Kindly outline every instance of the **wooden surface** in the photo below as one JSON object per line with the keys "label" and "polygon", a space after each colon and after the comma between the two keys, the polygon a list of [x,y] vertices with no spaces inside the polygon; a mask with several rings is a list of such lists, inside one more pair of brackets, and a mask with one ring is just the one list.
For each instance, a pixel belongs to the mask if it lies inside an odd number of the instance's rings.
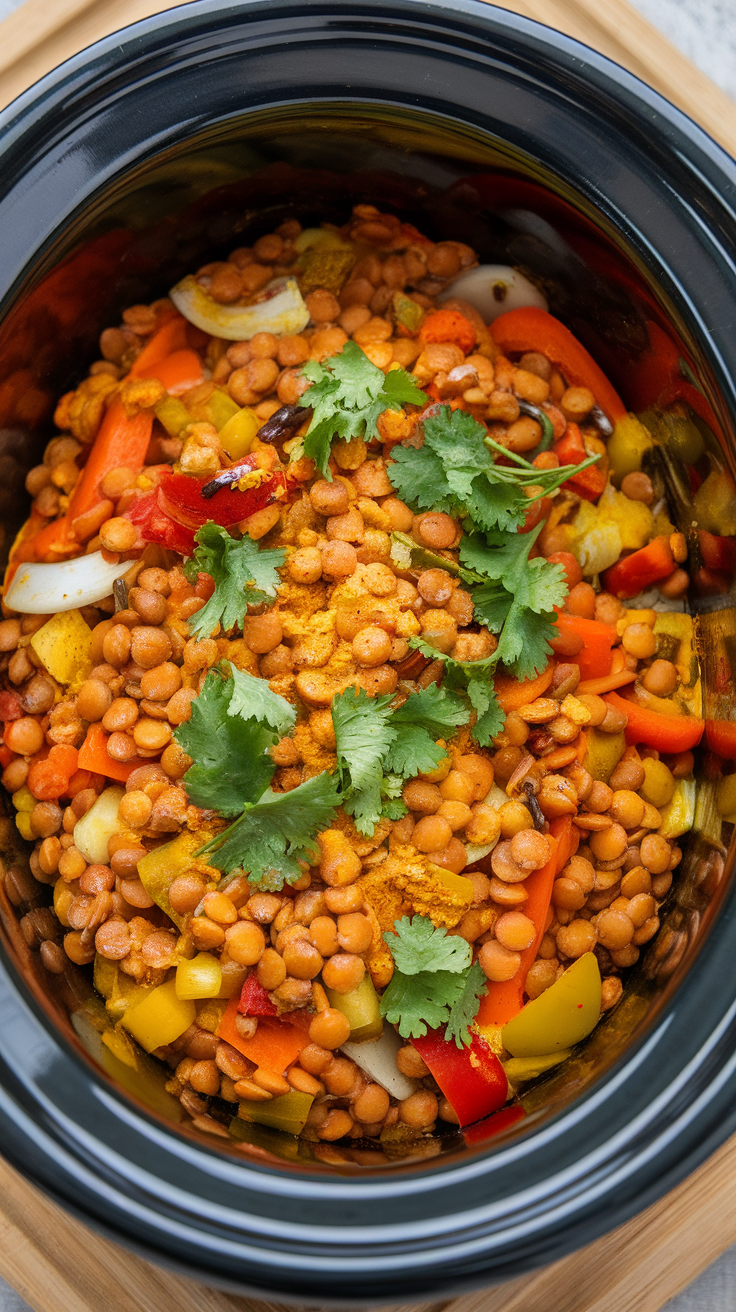
{"label": "wooden surface", "polygon": [[[736,1140],[732,1140],[689,1180],[642,1215],[590,1247],[542,1271],[491,1290],[397,1312],[656,1312],[736,1239]],[[212,1290],[157,1268],[94,1235],[40,1195],[8,1166],[0,1162],[0,1272],[38,1312],[213,1312],[273,1312],[276,1306]],[[546,23],[603,52],[659,90],[700,123],[732,153],[736,155],[736,105],[623,0],[499,0],[502,7]],[[122,26],[171,7],[153,0],[26,0],[22,7],[0,24],[0,105],[5,105],[40,76],[83,47]]]}

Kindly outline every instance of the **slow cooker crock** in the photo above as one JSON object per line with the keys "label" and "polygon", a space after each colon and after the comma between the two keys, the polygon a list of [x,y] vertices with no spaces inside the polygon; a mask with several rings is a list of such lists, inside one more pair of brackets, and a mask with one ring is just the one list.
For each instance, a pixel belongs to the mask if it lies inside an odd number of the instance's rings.
{"label": "slow cooker crock", "polygon": [[[48,76],[1,115],[0,396],[0,504],[8,537],[23,514],[22,478],[50,433],[50,400],[82,376],[99,332],[128,303],[157,296],[202,259],[272,228],[277,215],[340,221],[359,199],[392,209],[435,237],[460,237],[487,258],[522,265],[544,283],[552,309],[582,337],[634,410],[665,404],[664,381],[685,380],[677,395],[724,468],[732,463],[736,365],[734,239],[735,165],[695,124],[621,69],[556,32],[473,0],[444,5],[410,0],[196,1],[102,40]],[[212,1282],[301,1302],[413,1300],[505,1278],[585,1244],[653,1201],[701,1162],[736,1127],[736,987],[732,967],[735,905],[731,851],[695,835],[675,897],[626,999],[577,1057],[526,1099],[524,1120],[502,1119],[450,1139],[443,1155],[361,1171],[244,1152],[175,1126],[167,1099],[111,1078],[112,1065],[79,1011],[85,984],[46,978],[4,897],[0,990],[0,1151],[30,1179],[88,1222],[142,1252]],[[711,712],[728,719],[733,683],[728,579],[717,594],[699,599]]]}

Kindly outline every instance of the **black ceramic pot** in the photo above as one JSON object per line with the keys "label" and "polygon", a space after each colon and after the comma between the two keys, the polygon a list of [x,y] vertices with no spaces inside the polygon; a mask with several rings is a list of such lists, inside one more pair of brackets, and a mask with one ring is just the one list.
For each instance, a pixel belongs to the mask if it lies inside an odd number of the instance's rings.
{"label": "black ceramic pot", "polygon": [[[481,3],[416,3],[412,0],[198,0],[100,42],[47,77],[1,115],[0,288],[5,318],[0,334],[1,508],[9,527],[23,514],[22,476],[49,431],[49,401],[83,376],[99,332],[126,304],[160,295],[186,270],[271,228],[285,216],[341,221],[359,199],[393,210],[436,238],[460,237],[488,258],[520,264],[544,279],[552,308],[583,338],[634,409],[671,405],[697,427],[714,464],[730,462],[736,369],[735,164],[690,121],[626,72],[557,33]],[[526,1116],[512,1125],[503,1119],[449,1140],[442,1155],[364,1171],[281,1159],[176,1128],[169,1096],[124,1072],[90,1025],[83,981],[47,976],[16,926],[13,906],[3,898],[4,949],[0,968],[0,1149],[12,1163],[60,1202],[124,1243],[209,1281],[298,1301],[406,1301],[500,1280],[587,1243],[653,1201],[701,1162],[736,1127],[736,982],[733,971],[734,899],[727,853],[704,822],[659,937],[648,950],[630,995],[582,1052],[522,1104]],[[729,630],[728,578],[715,598],[705,585],[701,607],[715,646]],[[730,654],[721,644],[722,666],[709,691],[712,716],[728,718]]]}

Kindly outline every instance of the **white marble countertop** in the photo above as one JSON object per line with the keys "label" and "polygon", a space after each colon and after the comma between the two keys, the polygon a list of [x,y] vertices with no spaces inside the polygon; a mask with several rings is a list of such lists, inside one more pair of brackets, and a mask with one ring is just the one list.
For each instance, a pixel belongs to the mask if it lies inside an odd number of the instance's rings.
{"label": "white marble countertop", "polygon": [[[736,0],[631,0],[635,7],[676,46],[690,58],[736,101]],[[687,1289],[665,1305],[661,1312],[736,1312],[736,1245],[733,1245]],[[0,1312],[32,1312],[28,1305],[0,1276]],[[0,20],[18,7],[22,0],[0,0]]]}

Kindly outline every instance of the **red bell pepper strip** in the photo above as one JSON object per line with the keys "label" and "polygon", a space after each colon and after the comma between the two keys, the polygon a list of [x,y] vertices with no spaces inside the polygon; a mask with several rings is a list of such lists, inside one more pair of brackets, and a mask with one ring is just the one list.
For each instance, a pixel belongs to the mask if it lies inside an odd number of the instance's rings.
{"label": "red bell pepper strip", "polygon": [[141,764],[140,760],[125,762],[115,761],[107,752],[108,735],[100,724],[89,725],[86,737],[79,751],[78,768],[99,774],[122,783],[126,783],[132,771]]}
{"label": "red bell pepper strip", "polygon": [[203,381],[202,365],[199,356],[192,349],[186,348],[174,352],[146,370],[145,377],[159,380],[170,395],[179,395],[197,386]]}
{"label": "red bell pepper strip", "polygon": [[623,558],[603,573],[604,588],[622,601],[634,597],[655,583],[669,576],[677,568],[670,546],[668,535],[659,535],[644,547]]}
{"label": "red bell pepper strip", "polygon": [[579,664],[581,680],[604,677],[611,673],[612,660],[611,651],[617,637],[616,631],[613,627],[596,620],[560,612],[557,616],[556,623],[561,636],[575,635],[583,640],[583,648],[575,655],[565,656],[564,660]]}
{"label": "red bell pepper strip", "polygon": [[175,520],[159,505],[158,488],[137,497],[123,516],[138,528],[141,537],[144,541],[157,544],[186,556],[191,556],[194,551],[194,532]]}
{"label": "red bell pepper strip", "polygon": [[543,353],[560,371],[569,385],[589,387],[600,407],[613,423],[625,417],[627,410],[614,388],[585,348],[559,320],[538,307],[524,307],[499,316],[490,326],[490,332],[504,355],[534,351]]}
{"label": "red bell pepper strip", "polygon": [[707,720],[705,726],[705,735],[709,748],[719,757],[726,760],[736,760],[736,721],[718,720]]}
{"label": "red bell pepper strip", "polygon": [[461,1049],[444,1038],[443,1031],[433,1030],[422,1037],[411,1040],[458,1117],[461,1126],[470,1125],[502,1107],[508,1096],[508,1081],[500,1061],[480,1034],[473,1034],[471,1045]]}
{"label": "red bell pepper strip", "polygon": [[624,736],[629,744],[644,743],[666,754],[675,754],[692,749],[700,742],[705,728],[704,721],[694,716],[664,714],[639,705],[635,701],[611,691],[603,697],[605,702],[629,717]]}
{"label": "red bell pepper strip", "polygon": [[550,846],[550,858],[544,867],[532,873],[524,883],[528,897],[523,907],[524,913],[535,925],[535,937],[530,946],[521,952],[521,965],[515,976],[509,981],[489,983],[486,994],[481,1000],[476,1022],[481,1028],[487,1026],[503,1026],[522,1009],[526,976],[535,959],[544,933],[554,880],[576,851],[579,843],[579,832],[573,825],[569,815],[551,821],[548,839]]}
{"label": "red bell pepper strip", "polygon": [[501,1110],[479,1123],[463,1131],[463,1138],[468,1146],[479,1144],[499,1134],[524,1118],[527,1114],[524,1108],[518,1103]]}
{"label": "red bell pepper strip", "polygon": [[244,1039],[237,1029],[236,1018],[239,1013],[239,998],[236,996],[230,999],[217,1031],[217,1036],[235,1048],[254,1063],[280,1075],[294,1062],[309,1041],[308,1030],[302,1021],[297,1022],[298,1013],[293,1013],[290,1019],[266,1016],[260,1016],[257,1031],[251,1039]]}
{"label": "red bell pepper strip", "polygon": [[[580,464],[588,457],[578,425],[570,421],[564,435],[553,444],[553,451],[558,456],[561,465],[571,465]],[[563,486],[569,486],[580,496],[593,502],[600,497],[606,486],[606,475],[599,466],[593,465],[568,478]]]}
{"label": "red bell pepper strip", "polygon": [[271,1000],[267,991],[259,982],[255,972],[251,972],[244,981],[241,992],[238,1009],[243,1015],[252,1017],[271,1016],[278,1016],[278,1009]]}
{"label": "red bell pepper strip", "polygon": [[130,377],[151,377],[150,370],[172,354],[188,347],[187,334],[187,321],[178,312],[174,312],[170,318],[156,331],[142,350],[130,369]]}
{"label": "red bell pepper strip", "polygon": [[[196,478],[186,474],[165,473],[158,487],[158,504],[165,513],[190,528],[196,529],[211,520],[223,527],[230,527],[276,501],[286,501],[289,485],[285,474],[281,469],[265,475],[260,483],[241,491],[236,485],[220,487],[209,500],[203,497],[202,491],[212,480]],[[243,470],[242,476],[259,469],[256,455],[239,462],[238,468]]]}
{"label": "red bell pepper strip", "polygon": [[73,520],[93,507],[102,499],[99,486],[106,474],[119,467],[138,469],[143,465],[151,436],[153,421],[152,412],[140,412],[130,418],[119,398],[115,398],[108,409],[71,497],[66,515],[50,524],[39,532],[34,540],[36,559],[42,560],[49,550],[62,551],[72,545],[78,546],[72,532]]}

